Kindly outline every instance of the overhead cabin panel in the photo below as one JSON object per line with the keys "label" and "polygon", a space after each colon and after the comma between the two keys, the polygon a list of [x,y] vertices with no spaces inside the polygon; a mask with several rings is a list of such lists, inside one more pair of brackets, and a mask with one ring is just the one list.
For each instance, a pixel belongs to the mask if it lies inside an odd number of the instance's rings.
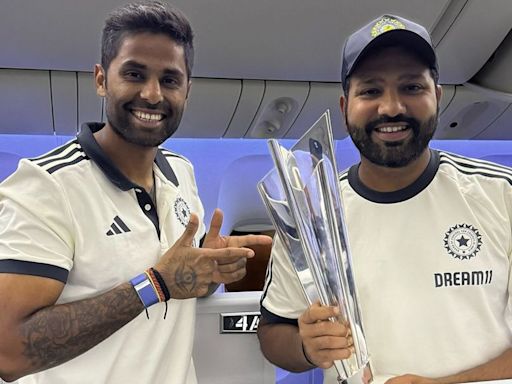
{"label": "overhead cabin panel", "polygon": [[330,113],[334,139],[344,139],[347,135],[346,128],[341,114],[340,105],[340,96],[344,93],[340,83],[322,83],[312,82],[310,85],[310,91],[306,101],[299,115],[291,127],[286,134],[284,138],[295,139],[300,138],[317,120],[328,108]]}
{"label": "overhead cabin panel", "polygon": [[50,72],[51,80],[52,103],[53,107],[55,132],[58,135],[74,135],[77,133],[78,125],[77,92],[77,77],[75,72],[53,71]]}
{"label": "overhead cabin panel", "polygon": [[512,120],[512,93],[499,92],[488,88],[479,86],[472,83],[469,83],[464,86],[493,100],[499,100],[507,105],[505,109],[500,114],[496,115],[494,120],[483,130],[475,137],[475,139],[484,140],[512,140],[512,130],[510,124]]}
{"label": "overhead cabin panel", "polygon": [[238,102],[240,98],[242,86],[240,80],[215,79],[193,78],[192,85],[187,106],[180,125],[173,137],[190,138],[190,137],[207,138],[219,138],[223,136],[227,129],[234,114]]}
{"label": "overhead cabin panel", "polygon": [[440,114],[444,113],[445,109],[446,109],[453,99],[455,95],[455,91],[456,87],[455,85],[442,85],[442,95],[440,104],[439,108]]}
{"label": "overhead cabin panel", "polygon": [[471,81],[471,82],[495,91],[509,93],[512,97],[512,30],[511,30],[494,55]]}
{"label": "overhead cabin panel", "polygon": [[[223,0],[198,2],[202,5],[197,7],[197,2],[186,0],[173,1],[191,18],[197,38],[196,50],[198,59],[194,69],[195,76],[293,81],[337,82],[340,76],[341,46],[345,38],[367,22],[385,13],[399,14],[419,21],[430,28],[439,19],[450,0],[327,0],[309,1],[287,0]],[[219,42],[223,42],[222,49],[219,49]]]}
{"label": "overhead cabin panel", "polygon": [[49,71],[29,70],[20,70],[0,69],[0,76],[1,91],[0,96],[0,134],[46,134],[50,135],[54,133],[52,117]]}
{"label": "overhead cabin panel", "polygon": [[225,138],[238,138],[243,137],[254,118],[262,101],[265,88],[265,82],[262,80],[242,80],[242,90],[239,101],[232,119],[224,135]]}
{"label": "overhead cabin panel", "polygon": [[[510,0],[498,0],[488,1],[470,0],[465,2],[446,32],[434,34],[434,42],[439,60],[441,82],[451,84],[461,84],[470,80],[484,65],[488,59],[492,55],[511,29],[512,9]],[[445,17],[450,17],[450,23],[453,15],[445,14]],[[438,24],[444,23],[442,17]]]}
{"label": "overhead cabin panel", "polygon": [[87,72],[77,72],[78,96],[78,120],[79,124],[87,122],[101,122],[103,117],[102,110],[102,99],[96,93],[93,73]]}
{"label": "overhead cabin panel", "polygon": [[[196,58],[193,72],[196,77],[335,82],[339,80],[340,57],[341,44],[348,35],[368,21],[384,13],[397,13],[418,21],[430,28],[439,19],[450,0],[330,0],[308,1],[286,0],[227,0],[205,1],[176,0],[172,2],[190,18],[195,33]],[[99,45],[101,32],[107,14],[128,0],[46,0],[42,1],[26,0],[2,0],[0,36],[9,36],[0,40],[0,68],[22,68],[79,71],[92,71],[95,63],[99,62],[100,49]],[[490,13],[495,6],[488,6]],[[476,0],[485,4],[489,1]]]}
{"label": "overhead cabin panel", "polygon": [[263,99],[254,119],[244,138],[280,138],[284,137],[295,121],[303,107],[308,96],[310,87],[308,82],[266,81]]}
{"label": "overhead cabin panel", "polygon": [[269,154],[253,154],[241,157],[231,162],[223,171],[220,176],[222,177],[220,182],[217,206],[224,211],[223,232],[229,233],[235,228],[247,225],[271,227],[271,223],[261,199],[258,193],[257,184],[273,166],[271,158]]}
{"label": "overhead cabin panel", "polygon": [[457,86],[452,100],[441,114],[438,128],[435,135],[435,139],[472,139],[476,138],[492,124],[509,107],[509,102],[478,92],[466,86]]}
{"label": "overhead cabin panel", "polygon": [[480,140],[512,140],[512,131],[510,122],[512,121],[512,102],[499,117],[490,125],[478,135],[474,138]]}

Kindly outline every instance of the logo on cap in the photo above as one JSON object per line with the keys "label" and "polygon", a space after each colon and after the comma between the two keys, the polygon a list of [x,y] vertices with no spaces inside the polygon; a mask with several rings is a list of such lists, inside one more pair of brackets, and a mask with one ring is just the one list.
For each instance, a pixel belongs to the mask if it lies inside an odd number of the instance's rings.
{"label": "logo on cap", "polygon": [[375,23],[371,30],[371,36],[374,38],[382,34],[391,30],[400,29],[406,29],[406,27],[403,23],[398,20],[394,18],[388,17],[383,17]]}

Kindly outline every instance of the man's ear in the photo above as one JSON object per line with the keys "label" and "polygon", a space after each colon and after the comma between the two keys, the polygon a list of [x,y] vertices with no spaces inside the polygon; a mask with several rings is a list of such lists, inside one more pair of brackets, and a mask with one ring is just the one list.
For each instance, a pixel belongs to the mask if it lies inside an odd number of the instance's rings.
{"label": "man's ear", "polygon": [[184,103],[184,109],[186,109],[188,104],[189,96],[191,88],[192,82],[191,80],[188,80],[187,88],[186,93],[186,97]]}
{"label": "man's ear", "polygon": [[340,96],[340,106],[342,118],[345,126],[345,130],[348,131],[348,126],[347,107],[347,100],[346,96],[342,96],[344,95]]}
{"label": "man's ear", "polygon": [[187,88],[186,99],[188,99],[192,83],[192,81],[190,80],[188,80]]}
{"label": "man's ear", "polygon": [[442,86],[438,84],[437,86],[436,84],[436,96],[438,104],[439,105],[441,101],[443,92]]}
{"label": "man's ear", "polygon": [[106,74],[104,70],[100,64],[96,64],[94,68],[94,74],[96,91],[97,95],[101,97],[105,97],[106,95]]}
{"label": "man's ear", "polygon": [[340,98],[340,107],[343,118],[346,120],[345,111],[346,104],[346,100],[344,96],[342,95]]}

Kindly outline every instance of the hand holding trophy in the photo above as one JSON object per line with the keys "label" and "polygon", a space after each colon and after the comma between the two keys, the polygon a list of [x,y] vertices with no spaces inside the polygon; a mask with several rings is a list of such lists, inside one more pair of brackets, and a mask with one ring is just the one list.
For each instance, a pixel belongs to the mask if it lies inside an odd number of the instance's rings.
{"label": "hand holding trophy", "polygon": [[355,352],[348,359],[334,362],[340,383],[365,383],[370,367],[358,301],[353,276],[352,263],[349,250],[338,183],[329,111],[326,111],[308,131],[288,150],[283,147],[274,139],[269,140],[270,150],[275,166],[257,185],[264,203],[299,279],[305,295],[310,305],[319,301],[322,305],[337,306],[341,315],[337,318],[331,318],[330,321],[348,323],[351,329]]}

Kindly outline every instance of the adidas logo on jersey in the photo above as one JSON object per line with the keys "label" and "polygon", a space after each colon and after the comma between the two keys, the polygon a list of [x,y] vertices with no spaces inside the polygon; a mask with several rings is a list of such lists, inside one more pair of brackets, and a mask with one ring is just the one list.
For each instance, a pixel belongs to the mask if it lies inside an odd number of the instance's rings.
{"label": "adidas logo on jersey", "polygon": [[129,232],[131,231],[129,228],[122,220],[119,216],[115,216],[109,230],[106,233],[107,236],[111,236]]}

